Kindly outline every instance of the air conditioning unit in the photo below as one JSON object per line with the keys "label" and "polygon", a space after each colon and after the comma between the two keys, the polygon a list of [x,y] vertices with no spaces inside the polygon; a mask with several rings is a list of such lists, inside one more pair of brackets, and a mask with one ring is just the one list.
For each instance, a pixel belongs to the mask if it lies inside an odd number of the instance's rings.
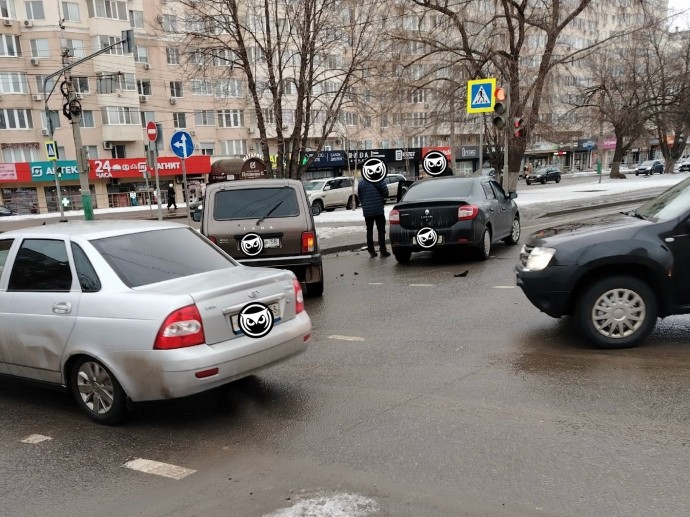
{"label": "air conditioning unit", "polygon": [[39,66],[40,62],[39,59],[33,58],[32,57],[31,61],[30,61],[33,66]]}
{"label": "air conditioning unit", "polygon": [[12,20],[6,19],[3,20],[5,26],[12,26]]}
{"label": "air conditioning unit", "polygon": [[175,97],[171,97],[170,99],[170,103],[171,105],[175,105],[176,103],[176,99]]}
{"label": "air conditioning unit", "polygon": [[106,150],[112,150],[113,146],[112,142],[105,141],[104,143],[103,141],[103,149]]}
{"label": "air conditioning unit", "polygon": [[140,94],[139,99],[141,103],[145,103],[148,102],[148,96],[146,95],[141,95]]}
{"label": "air conditioning unit", "polygon": [[35,94],[32,96],[34,101],[40,101],[44,100],[44,99],[43,95],[37,94]]}
{"label": "air conditioning unit", "polygon": [[23,23],[24,27],[29,28],[33,27],[33,22],[30,20],[25,20]]}
{"label": "air conditioning unit", "polygon": [[331,151],[331,146],[329,145],[325,145],[323,148],[324,151]]}
{"label": "air conditioning unit", "polygon": [[196,150],[200,150],[201,148],[201,147],[200,143],[196,143],[198,144],[195,144],[195,148]]}
{"label": "air conditioning unit", "polygon": [[250,127],[248,127],[247,130],[248,133],[251,134],[254,132],[254,128]]}
{"label": "air conditioning unit", "polygon": [[150,70],[151,66],[150,63],[145,63],[144,65],[144,69],[146,70]]}
{"label": "air conditioning unit", "polygon": [[75,95],[75,99],[78,100],[82,100],[84,99],[84,95],[80,93],[78,93]]}
{"label": "air conditioning unit", "polygon": [[189,133],[191,136],[195,136],[196,134],[195,130],[189,130]]}
{"label": "air conditioning unit", "polygon": [[41,133],[44,136],[49,136],[49,130],[46,128],[42,128]]}

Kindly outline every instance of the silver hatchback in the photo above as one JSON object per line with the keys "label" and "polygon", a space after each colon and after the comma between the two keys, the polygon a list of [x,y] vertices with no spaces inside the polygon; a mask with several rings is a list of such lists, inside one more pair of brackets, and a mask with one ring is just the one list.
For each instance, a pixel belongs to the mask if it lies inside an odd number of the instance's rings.
{"label": "silver hatchback", "polygon": [[69,387],[81,409],[96,422],[113,425],[126,415],[127,399],[136,402],[182,397],[215,388],[273,365],[303,352],[310,341],[311,321],[305,310],[301,287],[293,273],[283,270],[242,266],[194,230],[183,224],[140,221],[73,221],[0,233],[0,374]]}

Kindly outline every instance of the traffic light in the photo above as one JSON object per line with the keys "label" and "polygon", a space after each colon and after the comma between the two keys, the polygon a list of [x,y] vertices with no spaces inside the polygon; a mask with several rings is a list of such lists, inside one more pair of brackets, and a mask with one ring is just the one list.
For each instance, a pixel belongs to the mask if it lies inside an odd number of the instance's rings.
{"label": "traffic light", "polygon": [[520,117],[515,117],[511,120],[513,120],[513,134],[515,138],[524,138],[526,133],[525,122],[524,118]]}
{"label": "traffic light", "polygon": [[501,87],[498,87],[495,92],[494,97],[495,97],[494,108],[494,114],[493,124],[498,129],[504,129],[506,126],[506,120],[508,97],[506,89]]}

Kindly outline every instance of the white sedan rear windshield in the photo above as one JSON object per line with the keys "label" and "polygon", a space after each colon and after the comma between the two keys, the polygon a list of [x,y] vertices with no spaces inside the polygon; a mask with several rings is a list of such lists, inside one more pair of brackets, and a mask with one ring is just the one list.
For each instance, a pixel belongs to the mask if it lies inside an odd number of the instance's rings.
{"label": "white sedan rear windshield", "polygon": [[173,279],[236,266],[236,263],[202,238],[197,232],[190,228],[173,228],[134,233],[94,240],[90,242],[104,258],[125,284],[130,287],[137,287]]}

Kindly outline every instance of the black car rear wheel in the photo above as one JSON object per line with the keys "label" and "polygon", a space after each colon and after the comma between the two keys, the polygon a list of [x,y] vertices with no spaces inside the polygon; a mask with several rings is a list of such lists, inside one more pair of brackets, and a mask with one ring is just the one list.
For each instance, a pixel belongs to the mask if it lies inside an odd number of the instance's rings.
{"label": "black car rear wheel", "polygon": [[409,263],[411,259],[411,251],[405,250],[394,250],[393,253],[395,257],[397,262],[402,263]]}
{"label": "black car rear wheel", "polygon": [[547,180],[546,177],[543,177],[541,180],[541,184],[546,184]]}
{"label": "black car rear wheel", "polygon": [[555,179],[556,183],[560,183],[561,179],[561,176],[559,175],[555,177],[557,178]]}
{"label": "black car rear wheel", "polygon": [[577,301],[575,316],[578,326],[589,340],[601,348],[618,349],[636,346],[652,331],[656,323],[658,311],[656,298],[648,284],[634,277],[628,276],[616,276],[600,279],[587,289],[583,293]]}
{"label": "black car rear wheel", "polygon": [[491,233],[490,229],[486,227],[482,235],[479,246],[477,249],[477,253],[479,260],[485,261],[489,258],[491,249]]}

